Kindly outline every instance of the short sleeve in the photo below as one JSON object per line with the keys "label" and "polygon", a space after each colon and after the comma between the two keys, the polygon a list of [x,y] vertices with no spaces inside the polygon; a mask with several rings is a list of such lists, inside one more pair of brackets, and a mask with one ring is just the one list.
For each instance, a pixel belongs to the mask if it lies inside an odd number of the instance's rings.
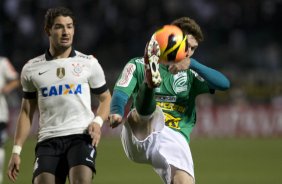
{"label": "short sleeve", "polygon": [[11,63],[10,62],[7,58],[4,59],[4,63],[3,67],[4,67],[2,70],[4,73],[5,78],[8,80],[14,80],[18,78],[18,74]]}
{"label": "short sleeve", "polygon": [[114,89],[117,90],[123,91],[125,93],[129,96],[132,94],[137,84],[137,67],[134,61],[132,60],[126,64],[115,85]]}
{"label": "short sleeve", "polygon": [[21,74],[21,81],[22,87],[24,92],[36,92],[36,88],[33,83],[32,80],[32,73],[29,68],[30,65],[27,63],[23,68]]}
{"label": "short sleeve", "polygon": [[207,93],[211,93],[211,91],[206,81],[194,71],[192,71],[193,81],[193,87],[192,87],[196,94],[199,95],[197,94]]}
{"label": "short sleeve", "polygon": [[89,84],[92,89],[96,89],[101,87],[105,85],[106,85],[105,75],[103,70],[97,59],[94,58],[91,60],[92,64],[91,62],[91,67],[90,71],[91,73],[89,79]]}

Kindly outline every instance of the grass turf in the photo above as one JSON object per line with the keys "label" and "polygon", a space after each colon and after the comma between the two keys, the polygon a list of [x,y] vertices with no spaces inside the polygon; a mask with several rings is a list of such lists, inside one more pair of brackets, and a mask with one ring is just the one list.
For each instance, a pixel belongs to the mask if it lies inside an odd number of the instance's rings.
{"label": "grass turf", "polygon": [[[274,184],[281,184],[282,178],[282,140],[278,138],[266,139],[205,139],[193,138],[190,146],[193,155],[196,178],[196,183],[201,184],[209,183],[210,184],[263,184],[267,183]],[[132,162],[127,159],[123,151],[119,138],[103,137],[98,148],[97,166],[97,174],[94,179],[93,183],[98,184],[150,184],[160,184],[162,183],[158,175],[153,171],[151,167],[147,165],[137,164]],[[26,143],[22,152],[22,160],[20,174],[16,183],[21,184],[27,184],[31,183],[31,179],[33,167],[35,139],[31,137]],[[10,139],[6,145],[6,157],[5,164],[6,168],[11,152],[12,142]],[[13,184],[5,176],[3,184]],[[7,170],[5,167],[5,174]]]}

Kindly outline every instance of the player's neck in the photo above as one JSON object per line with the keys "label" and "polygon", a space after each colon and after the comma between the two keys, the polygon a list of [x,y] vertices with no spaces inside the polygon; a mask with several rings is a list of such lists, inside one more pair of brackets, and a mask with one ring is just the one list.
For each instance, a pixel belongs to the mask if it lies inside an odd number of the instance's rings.
{"label": "player's neck", "polygon": [[56,49],[51,47],[50,46],[49,51],[53,58],[54,59],[66,58],[69,57],[70,54],[72,50],[72,47],[70,47],[66,49]]}

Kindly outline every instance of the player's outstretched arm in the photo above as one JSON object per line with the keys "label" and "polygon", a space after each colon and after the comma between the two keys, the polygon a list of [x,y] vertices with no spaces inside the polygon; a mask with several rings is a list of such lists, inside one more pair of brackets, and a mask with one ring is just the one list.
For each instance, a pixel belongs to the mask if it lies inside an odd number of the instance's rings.
{"label": "player's outstretched arm", "polygon": [[122,123],[122,119],[124,115],[124,110],[129,98],[129,96],[125,93],[119,90],[114,90],[111,103],[110,110],[110,117],[109,115],[110,122],[110,126],[113,128],[117,127],[118,125]]}
{"label": "player's outstretched arm", "polygon": [[224,75],[220,72],[216,70],[206,66],[200,63],[194,59],[192,58],[186,58],[179,62],[175,62],[169,65],[169,71],[174,74],[175,74],[181,71],[186,70],[190,68],[199,74],[208,84],[211,89],[220,90],[226,90],[230,88],[230,82],[225,75]]}
{"label": "player's outstretched arm", "polygon": [[18,118],[16,131],[14,140],[14,144],[11,157],[8,166],[8,177],[11,181],[15,182],[19,173],[21,160],[20,157],[20,153],[24,143],[29,134],[32,122],[33,115],[37,105],[37,103],[36,99],[31,99],[33,100],[27,99],[23,99],[22,102],[19,118]]}
{"label": "player's outstretched arm", "polygon": [[190,61],[190,68],[199,74],[208,84],[211,89],[220,90],[226,90],[230,88],[230,82],[226,76],[220,72],[216,70],[206,66],[196,61],[195,59],[191,58]]}

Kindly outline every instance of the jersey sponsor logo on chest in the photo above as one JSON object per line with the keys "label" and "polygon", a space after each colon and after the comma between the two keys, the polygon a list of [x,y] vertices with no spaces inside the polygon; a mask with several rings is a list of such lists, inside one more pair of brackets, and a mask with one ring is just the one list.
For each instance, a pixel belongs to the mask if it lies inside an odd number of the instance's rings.
{"label": "jersey sponsor logo on chest", "polygon": [[181,113],[184,113],[186,109],[184,106],[175,104],[176,103],[164,102],[156,102],[157,106],[158,106],[164,110],[169,111],[177,111]]}
{"label": "jersey sponsor logo on chest", "polygon": [[179,123],[181,120],[181,118],[177,118],[173,116],[170,114],[164,112],[165,118],[165,125],[174,129],[180,129],[179,124]]}
{"label": "jersey sponsor logo on chest", "polygon": [[62,85],[46,87],[41,88],[41,92],[43,97],[54,96],[67,95],[71,94],[72,95],[82,94],[82,91],[81,84],[76,84],[78,85],[72,84],[64,84]]}
{"label": "jersey sponsor logo on chest", "polygon": [[161,102],[176,102],[177,97],[175,96],[170,96],[156,95],[155,97],[156,101]]}
{"label": "jersey sponsor logo on chest", "polygon": [[186,72],[180,72],[176,74],[173,77],[173,89],[176,94],[179,93],[186,91],[187,91],[187,83],[188,77]]}

